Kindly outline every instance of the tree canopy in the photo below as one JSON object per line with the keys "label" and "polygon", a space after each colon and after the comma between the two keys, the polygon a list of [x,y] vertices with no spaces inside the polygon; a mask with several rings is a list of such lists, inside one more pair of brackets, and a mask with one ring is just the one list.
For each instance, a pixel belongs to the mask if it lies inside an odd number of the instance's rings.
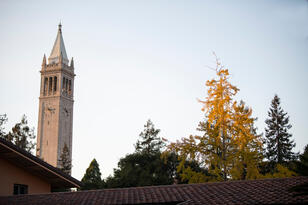
{"label": "tree canopy", "polygon": [[[295,161],[295,170],[299,175],[304,176],[308,176],[308,145],[306,145],[302,154],[300,155],[299,156],[299,161]],[[292,188],[292,191],[296,192],[295,196],[296,195],[308,195],[308,183],[304,183],[304,184],[299,185]]]}
{"label": "tree canopy", "polygon": [[164,162],[160,157],[160,153],[153,154],[141,153],[136,152],[132,154],[129,154],[125,157],[121,159],[118,164],[118,168],[114,170],[114,176],[107,178],[106,183],[107,187],[111,188],[112,187],[133,187],[154,185],[173,184],[173,179],[172,164],[168,163],[164,163]]}
{"label": "tree canopy", "polygon": [[60,169],[67,174],[71,175],[72,163],[70,158],[70,154],[67,144],[65,143],[61,153],[59,161]]}
{"label": "tree canopy", "polygon": [[[30,128],[28,125],[27,117],[24,115],[23,114],[21,121],[21,122],[15,124],[11,131],[10,131],[6,134],[5,135],[1,129],[2,134],[1,132],[3,138],[13,143],[17,146],[31,153],[31,151],[35,148],[36,142],[35,144],[34,140],[36,137],[34,133],[34,128]],[[6,116],[2,116],[0,121],[4,122],[7,120]],[[1,128],[1,123],[0,126]]]}
{"label": "tree canopy", "polygon": [[155,154],[159,152],[164,145],[164,144],[162,140],[158,135],[160,131],[159,129],[155,129],[155,127],[151,120],[149,119],[144,126],[144,130],[139,134],[140,139],[138,139],[135,145],[135,151],[138,152],[143,152],[149,154]]}
{"label": "tree canopy", "polygon": [[83,184],[84,185],[80,188],[83,190],[85,190],[98,189],[103,188],[103,182],[101,178],[101,174],[99,166],[95,158],[94,158],[91,162],[84,175],[81,181]]}
{"label": "tree canopy", "polygon": [[296,165],[296,172],[301,175],[304,176],[308,176],[308,145],[306,145],[302,154],[300,155],[299,156],[299,161],[295,161],[297,162]]}
{"label": "tree canopy", "polygon": [[[196,177],[195,182],[216,181],[222,181],[230,179],[252,179],[259,178],[258,162],[262,161],[262,142],[261,135],[256,134],[256,129],[254,125],[255,118],[252,117],[252,109],[247,107],[243,101],[239,102],[235,101],[234,97],[240,89],[233,85],[229,81],[230,75],[228,70],[223,67],[217,58],[216,78],[207,81],[206,85],[208,88],[206,100],[199,100],[203,105],[202,111],[205,111],[205,120],[199,123],[198,130],[204,134],[200,136],[189,136],[189,138],[183,138],[179,141],[172,143],[168,146],[168,150],[175,152],[180,156],[181,162],[178,168],[191,177]],[[185,159],[197,161],[203,169],[208,169],[209,176],[199,172],[191,171],[190,166],[185,166]]]}
{"label": "tree canopy", "polygon": [[[166,153],[162,157],[162,151],[165,145],[162,138],[158,137],[160,130],[155,128],[154,124],[149,119],[144,126],[144,129],[141,133],[135,145],[135,152],[131,154],[127,154],[124,158],[121,158],[118,164],[118,168],[114,170],[114,174],[106,179],[105,185],[107,188],[130,187],[157,185],[163,185],[177,183],[186,183],[194,179],[186,178],[181,179],[182,172],[176,170],[180,162],[176,153]],[[193,170],[206,172],[205,170],[201,170],[196,162],[186,162],[186,164],[190,164]]]}
{"label": "tree canopy", "polygon": [[280,99],[276,94],[271,102],[271,106],[268,112],[268,118],[265,122],[267,126],[265,129],[266,145],[267,145],[266,152],[266,156],[269,161],[273,164],[277,163],[282,164],[288,161],[296,158],[292,150],[295,146],[294,140],[291,140],[292,134],[289,133],[289,129],[292,127],[289,123],[289,117],[285,111],[281,108],[280,103]]}
{"label": "tree canopy", "polygon": [[7,122],[7,118],[6,114],[1,114],[0,117],[0,137],[4,137],[5,135],[4,129],[3,125]]}
{"label": "tree canopy", "polygon": [[158,137],[160,130],[155,128],[155,127],[151,120],[148,120],[144,126],[144,130],[140,134],[138,139],[135,145],[135,152],[127,155],[118,162],[118,168],[114,170],[114,176],[111,176],[106,179],[106,186],[110,188],[113,187],[126,187],[141,186],[154,185],[169,184],[173,183],[173,176],[174,172],[172,169],[173,165],[171,161],[165,162],[161,157],[161,150],[165,144],[160,137]]}

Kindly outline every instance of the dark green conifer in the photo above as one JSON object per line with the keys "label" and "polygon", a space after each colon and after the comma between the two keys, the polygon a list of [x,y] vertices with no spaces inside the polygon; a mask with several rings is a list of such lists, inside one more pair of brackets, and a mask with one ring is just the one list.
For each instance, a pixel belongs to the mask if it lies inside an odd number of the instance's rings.
{"label": "dark green conifer", "polygon": [[4,129],[3,125],[7,122],[7,118],[6,114],[0,114],[0,137],[4,137],[5,135]]}
{"label": "dark green conifer", "polygon": [[81,181],[83,184],[84,185],[80,188],[83,190],[85,190],[98,189],[103,188],[103,182],[101,178],[101,173],[99,168],[99,164],[97,162],[95,158],[91,161],[91,162],[84,175]]}
{"label": "dark green conifer", "polygon": [[135,145],[136,152],[144,152],[148,154],[155,154],[159,152],[164,145],[164,143],[160,137],[158,137],[158,135],[160,131],[160,129],[155,129],[154,125],[150,119],[149,119],[144,126],[144,130],[139,135],[141,139],[139,140],[137,140],[137,142]]}
{"label": "dark green conifer", "polygon": [[64,146],[59,160],[60,168],[63,172],[69,175],[71,174],[72,163],[71,162],[69,150],[66,143],[65,145],[64,143]]}
{"label": "dark green conifer", "polygon": [[271,106],[268,112],[268,118],[265,122],[267,126],[265,129],[266,145],[267,145],[266,152],[266,156],[270,163],[273,164],[277,163],[282,164],[296,158],[294,152],[291,151],[295,146],[294,140],[291,140],[292,134],[289,133],[289,129],[292,127],[289,123],[289,117],[285,111],[281,108],[280,103],[280,99],[276,94],[272,101]]}

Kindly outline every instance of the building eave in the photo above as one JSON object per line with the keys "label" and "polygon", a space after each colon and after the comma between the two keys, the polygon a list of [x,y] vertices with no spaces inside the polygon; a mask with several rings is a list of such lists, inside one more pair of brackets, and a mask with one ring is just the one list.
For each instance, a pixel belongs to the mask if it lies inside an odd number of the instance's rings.
{"label": "building eave", "polygon": [[80,188],[82,183],[78,180],[66,174],[59,169],[47,163],[39,158],[7,141],[4,139],[0,138],[0,157],[21,168],[28,172],[32,173],[32,174],[37,176],[50,183],[52,188]]}

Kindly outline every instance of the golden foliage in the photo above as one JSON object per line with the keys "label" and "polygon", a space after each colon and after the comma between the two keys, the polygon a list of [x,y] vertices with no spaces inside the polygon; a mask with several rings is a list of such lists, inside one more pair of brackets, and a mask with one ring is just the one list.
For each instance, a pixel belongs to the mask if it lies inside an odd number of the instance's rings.
{"label": "golden foliage", "polygon": [[[181,161],[178,167],[178,171],[182,171],[182,178],[189,180],[189,183],[195,183],[209,181],[221,181],[229,179],[255,179],[261,177],[258,170],[258,164],[262,159],[262,143],[261,136],[256,134],[256,130],[253,125],[255,120],[252,116],[252,109],[246,107],[244,102],[237,103],[233,98],[239,90],[236,86],[232,85],[229,81],[230,73],[217,61],[216,74],[216,78],[205,82],[208,89],[205,101],[199,100],[203,105],[202,109],[205,113],[206,120],[199,124],[198,130],[205,133],[201,136],[190,136],[169,144],[168,151],[172,151],[177,153]],[[185,160],[194,160],[199,162],[200,166],[208,169],[209,175],[194,171],[188,167],[185,167]]]}
{"label": "golden foliage", "polygon": [[275,172],[273,173],[269,173],[262,177],[265,178],[281,178],[292,177],[297,176],[297,174],[286,167],[280,164],[277,164],[275,167]]}

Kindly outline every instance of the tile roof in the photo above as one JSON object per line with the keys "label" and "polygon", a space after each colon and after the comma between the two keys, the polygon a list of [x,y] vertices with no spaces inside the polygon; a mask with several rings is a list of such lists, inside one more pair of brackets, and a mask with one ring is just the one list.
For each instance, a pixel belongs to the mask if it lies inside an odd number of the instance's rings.
{"label": "tile roof", "polygon": [[224,205],[239,204],[308,204],[308,196],[296,196],[288,190],[293,186],[308,182],[308,177],[295,177],[291,178],[269,179],[240,181],[234,181],[211,183],[176,185],[155,186],[113,189],[108,189],[87,191],[45,194],[31,195],[22,195],[16,196],[0,197],[0,205],[16,205],[21,204],[25,205],[29,204],[33,205],[38,204],[83,204],[89,205],[104,204],[108,205],[125,204],[141,204],[145,205],[152,204],[163,204],[167,205],[177,204],[181,205],[200,204],[220,204]]}
{"label": "tile roof", "polygon": [[79,188],[82,183],[78,180],[67,174],[63,172],[59,169],[51,165],[37,157],[26,151],[18,147],[12,143],[0,137],[0,157],[21,168],[45,180],[50,183],[52,188],[71,188],[75,187]]}

